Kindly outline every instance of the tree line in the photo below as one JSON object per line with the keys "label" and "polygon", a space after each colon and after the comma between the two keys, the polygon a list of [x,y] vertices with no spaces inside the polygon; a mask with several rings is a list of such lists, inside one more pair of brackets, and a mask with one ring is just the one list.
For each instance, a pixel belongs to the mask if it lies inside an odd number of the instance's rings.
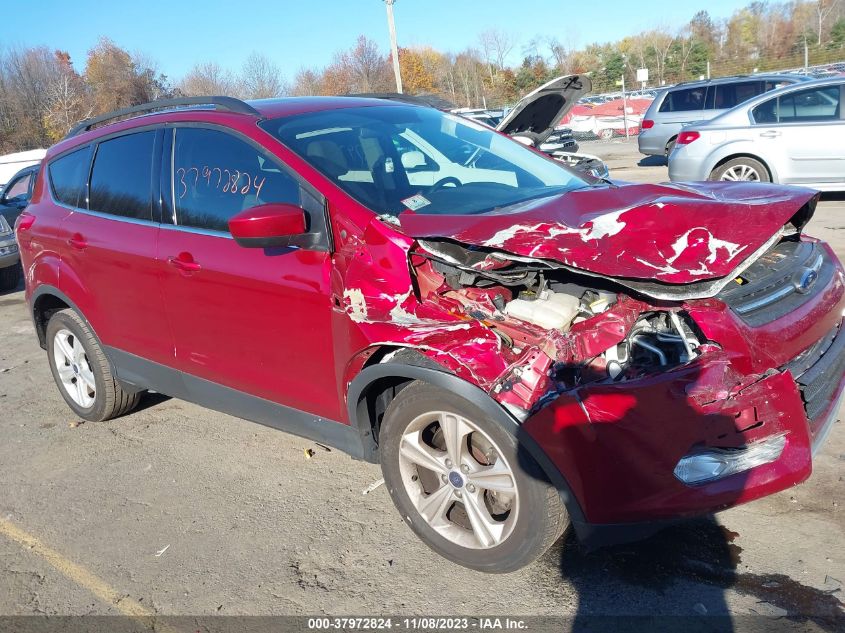
{"label": "tree line", "polygon": [[[470,46],[459,52],[446,52],[427,47],[399,48],[399,61],[405,93],[436,94],[460,106],[496,107],[515,102],[520,96],[560,74],[587,73],[592,77],[595,92],[616,91],[623,75],[629,88],[634,88],[637,68],[649,68],[649,86],[660,86],[710,75],[719,76],[803,66],[805,54],[810,64],[827,63],[845,58],[845,0],[796,0],[789,2],[754,1],[724,19],[714,19],[703,9],[679,28],[658,27],[611,42],[576,47],[564,39],[538,37],[523,43],[505,31],[492,29],[481,32]],[[261,53],[252,53],[237,73],[212,62],[199,62],[177,82],[162,74],[153,58],[129,52],[104,37],[88,53],[83,68],[78,68],[66,52],[40,47],[0,51],[0,153],[48,146],[62,137],[80,119],[160,98],[199,95],[229,95],[245,98],[390,92],[395,90],[391,56],[363,34],[349,49],[336,52],[328,66],[301,68],[288,82],[273,61]],[[517,53],[521,61],[514,66],[507,63]]]}

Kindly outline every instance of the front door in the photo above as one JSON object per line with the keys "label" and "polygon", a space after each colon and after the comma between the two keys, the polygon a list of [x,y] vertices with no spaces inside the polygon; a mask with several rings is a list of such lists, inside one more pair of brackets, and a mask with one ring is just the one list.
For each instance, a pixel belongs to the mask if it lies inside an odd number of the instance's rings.
{"label": "front door", "polygon": [[[177,366],[185,373],[244,393],[332,419],[339,419],[330,319],[332,312],[329,284],[331,261],[327,246],[323,203],[276,159],[245,139],[219,129],[196,127],[175,127],[171,150],[173,214],[170,225],[163,223],[158,252],[163,294],[174,336]],[[322,242],[314,248],[261,249],[240,247],[228,232],[228,218],[253,206],[272,202],[297,204],[307,209],[310,232],[322,233]]]}

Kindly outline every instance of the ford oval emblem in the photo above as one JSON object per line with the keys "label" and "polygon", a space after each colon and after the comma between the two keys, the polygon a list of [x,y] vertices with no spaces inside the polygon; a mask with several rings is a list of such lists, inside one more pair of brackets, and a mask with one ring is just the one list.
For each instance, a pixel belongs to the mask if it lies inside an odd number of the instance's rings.
{"label": "ford oval emblem", "polygon": [[818,271],[808,268],[806,268],[794,279],[793,284],[797,293],[805,294],[809,292],[815,284],[818,279]]}

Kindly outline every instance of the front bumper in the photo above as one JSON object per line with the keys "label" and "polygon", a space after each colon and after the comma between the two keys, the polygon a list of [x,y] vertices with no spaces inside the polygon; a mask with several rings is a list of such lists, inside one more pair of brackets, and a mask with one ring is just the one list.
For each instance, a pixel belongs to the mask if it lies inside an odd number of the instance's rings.
{"label": "front bumper", "polygon": [[[659,522],[708,514],[778,492],[804,481],[812,472],[812,454],[819,449],[836,418],[845,385],[845,332],[841,323],[845,302],[841,268],[814,301],[760,328],[744,325],[722,302],[710,300],[688,310],[695,320],[724,335],[707,338],[725,341],[725,349],[710,350],[688,365],[637,380],[589,385],[563,394],[524,422],[523,429],[541,446],[568,484],[583,513],[585,522],[581,535],[605,526]],[[779,435],[785,436],[785,445],[778,459],[725,477],[694,485],[685,484],[673,473],[679,461],[689,454],[710,449],[740,449]],[[739,339],[750,344],[743,350]]]}

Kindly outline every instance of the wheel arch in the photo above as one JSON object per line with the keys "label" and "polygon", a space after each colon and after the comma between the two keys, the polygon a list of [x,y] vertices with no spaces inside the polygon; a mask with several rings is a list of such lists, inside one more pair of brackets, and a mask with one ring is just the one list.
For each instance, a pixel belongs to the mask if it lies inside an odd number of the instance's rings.
{"label": "wheel arch", "polygon": [[347,405],[349,418],[360,434],[364,445],[365,459],[375,463],[379,460],[377,440],[378,420],[373,419],[372,404],[392,392],[390,399],[404,386],[414,381],[422,381],[456,394],[470,402],[505,428],[537,463],[545,476],[558,491],[573,524],[580,537],[588,528],[584,514],[567,481],[535,440],[521,429],[521,424],[482,389],[443,369],[426,357],[418,355],[428,363],[415,364],[390,360],[366,366],[350,383],[347,392]]}
{"label": "wheel arch", "polygon": [[90,330],[114,370],[114,364],[107,354],[106,349],[93,327],[77,304],[64,293],[54,286],[43,284],[34,290],[31,298],[32,312],[32,317],[40,345],[43,349],[47,349],[46,332],[47,324],[51,315],[57,311],[67,309],[73,310],[85,323]]}
{"label": "wheel arch", "polygon": [[761,163],[767,171],[771,182],[778,183],[778,177],[777,173],[767,161],[752,151],[736,148],[732,148],[732,150],[723,154],[712,162],[712,164],[707,171],[708,179],[712,172],[731,160],[739,158],[749,158]]}

